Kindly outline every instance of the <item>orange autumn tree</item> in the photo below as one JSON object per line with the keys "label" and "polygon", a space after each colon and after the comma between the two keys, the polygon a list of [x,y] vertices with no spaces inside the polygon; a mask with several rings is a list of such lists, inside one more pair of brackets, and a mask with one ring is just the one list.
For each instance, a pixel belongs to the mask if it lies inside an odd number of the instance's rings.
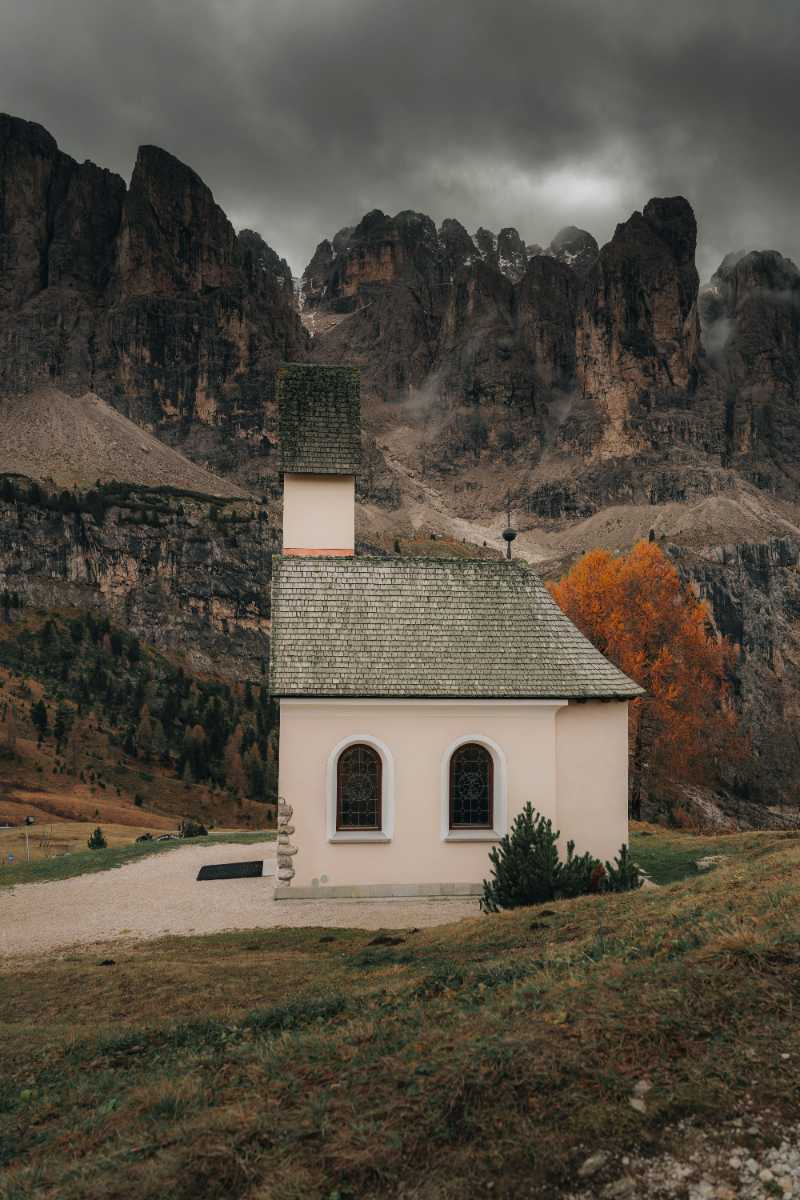
{"label": "orange autumn tree", "polygon": [[600,548],[585,555],[559,583],[548,585],[557,603],[594,645],[646,690],[646,695],[631,703],[629,733],[630,759],[629,781],[631,817],[639,819],[645,795],[659,802],[674,800],[680,784],[712,781],[722,763],[739,761],[745,748],[737,732],[737,719],[731,705],[728,677],[734,653],[732,645],[715,637],[711,629],[707,607],[682,586],[677,571],[655,543],[639,542],[628,555],[615,556]]}

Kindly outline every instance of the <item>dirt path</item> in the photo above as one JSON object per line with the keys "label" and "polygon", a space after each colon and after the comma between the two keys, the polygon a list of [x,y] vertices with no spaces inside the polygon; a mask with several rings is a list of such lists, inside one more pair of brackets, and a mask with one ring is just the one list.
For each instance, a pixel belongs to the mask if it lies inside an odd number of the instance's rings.
{"label": "dirt path", "polygon": [[[28,956],[127,937],[138,939],[274,926],[356,927],[365,929],[419,927],[443,924],[479,913],[476,900],[273,901],[275,843],[271,842],[185,847],[114,869],[60,881],[21,885],[0,894],[0,956]],[[196,874],[205,863],[264,859],[265,877],[197,883]]]}
{"label": "dirt path", "polygon": [[415,531],[429,528],[433,517],[438,526],[456,539],[465,538],[478,546],[483,542],[495,549],[504,551],[505,545],[497,527],[483,524],[453,515],[446,500],[438,489],[418,477],[414,472],[399,456],[406,438],[417,435],[412,426],[401,426],[377,442],[387,466],[400,478],[404,505],[409,519]]}

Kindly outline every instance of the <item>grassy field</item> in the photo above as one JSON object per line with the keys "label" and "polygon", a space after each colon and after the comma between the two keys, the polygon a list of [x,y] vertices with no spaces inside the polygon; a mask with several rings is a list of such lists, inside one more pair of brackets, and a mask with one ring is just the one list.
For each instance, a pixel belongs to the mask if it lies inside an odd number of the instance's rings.
{"label": "grassy field", "polygon": [[[658,889],[564,902],[386,938],[358,930],[286,929],[140,943],[0,968],[0,1136],[3,1200],[37,1196],[74,1200],[195,1200],[214,1197],[356,1200],[393,1196],[432,1200],[466,1197],[555,1197],[574,1186],[579,1165],[599,1146],[615,1154],[667,1149],[683,1136],[678,1122],[691,1120],[710,1131],[750,1110],[765,1114],[776,1133],[800,1108],[800,836],[764,833],[692,840],[694,859],[724,843],[726,859],[713,870]],[[686,835],[649,836],[651,860],[673,871]]]}
{"label": "grassy field", "polygon": [[698,875],[697,860],[718,856],[723,860],[730,853],[741,853],[745,847],[757,848],[760,843],[758,834],[751,842],[746,834],[735,838],[728,835],[698,837],[694,834],[651,826],[644,823],[632,823],[630,842],[632,853],[636,862],[655,884],[663,885],[694,877]]}
{"label": "grassy field", "polygon": [[[116,868],[148,856],[168,852],[182,846],[198,844],[230,843],[243,844],[274,839],[276,833],[241,831],[216,832],[203,837],[138,843],[130,839],[137,831],[128,827],[110,828],[104,827],[104,832],[109,842],[108,848],[101,850],[82,849],[48,858],[40,857],[28,863],[23,860],[19,844],[19,831],[0,831],[0,853],[3,848],[3,834],[14,834],[18,837],[15,843],[17,857],[14,863],[0,865],[0,889],[26,883],[43,882],[66,879],[79,875]],[[80,844],[85,847],[87,838],[95,825],[82,826]]]}

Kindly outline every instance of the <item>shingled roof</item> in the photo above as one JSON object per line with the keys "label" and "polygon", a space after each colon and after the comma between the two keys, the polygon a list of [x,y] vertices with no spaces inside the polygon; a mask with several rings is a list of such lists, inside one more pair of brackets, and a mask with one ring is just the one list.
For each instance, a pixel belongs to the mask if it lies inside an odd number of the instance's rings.
{"label": "shingled roof", "polygon": [[288,363],[278,367],[276,387],[279,410],[279,432],[282,470],[286,472],[326,474],[356,474],[360,464],[361,442],[360,390],[358,370],[351,367]]}
{"label": "shingled roof", "polygon": [[343,697],[631,699],[643,690],[613,665],[563,615],[536,574],[519,561],[297,557],[274,558],[271,692],[278,697]]}

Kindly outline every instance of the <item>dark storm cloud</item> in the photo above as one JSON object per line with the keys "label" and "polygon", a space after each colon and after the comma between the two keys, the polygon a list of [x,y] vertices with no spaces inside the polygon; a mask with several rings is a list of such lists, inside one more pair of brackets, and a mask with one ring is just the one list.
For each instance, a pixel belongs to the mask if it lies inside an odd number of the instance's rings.
{"label": "dark storm cloud", "polygon": [[0,107],[46,125],[67,152],[105,164],[128,178],[138,143],[157,142],[195,168],[237,225],[253,225],[300,271],[318,240],[372,208],[423,210],[438,220],[453,215],[469,227],[516,225],[526,240],[545,242],[565,223],[582,224],[604,241],[617,223],[653,195],[684,193],[694,205],[701,227],[700,274],[708,274],[729,249],[772,246],[800,260],[797,198],[800,187],[796,101],[800,6],[792,0],[371,0],[0,0]]}

